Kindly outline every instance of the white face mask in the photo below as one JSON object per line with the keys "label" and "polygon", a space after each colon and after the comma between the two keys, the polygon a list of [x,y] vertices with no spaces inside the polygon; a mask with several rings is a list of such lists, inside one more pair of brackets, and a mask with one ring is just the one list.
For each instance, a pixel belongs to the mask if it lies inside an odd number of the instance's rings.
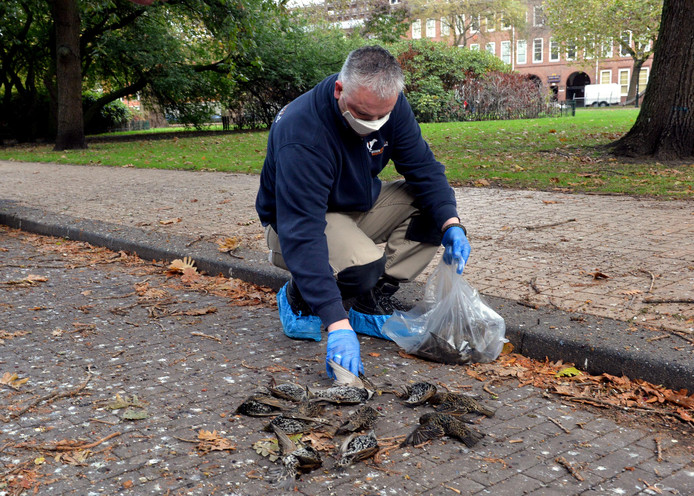
{"label": "white face mask", "polygon": [[348,109],[342,114],[354,131],[362,137],[377,131],[389,120],[390,112],[380,119],[374,120],[364,120],[355,118]]}

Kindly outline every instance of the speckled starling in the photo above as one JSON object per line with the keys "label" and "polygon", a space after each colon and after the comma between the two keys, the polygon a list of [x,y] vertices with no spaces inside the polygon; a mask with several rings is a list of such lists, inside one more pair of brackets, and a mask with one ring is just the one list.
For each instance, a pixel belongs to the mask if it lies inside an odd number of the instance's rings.
{"label": "speckled starling", "polygon": [[294,485],[296,479],[301,472],[305,473],[315,469],[322,465],[322,460],[318,451],[310,446],[297,446],[283,430],[273,425],[273,430],[278,440],[280,451],[282,466],[270,471],[270,475],[274,485],[277,487],[287,490],[291,489]]}
{"label": "speckled starling", "polygon": [[359,435],[355,433],[346,438],[339,449],[339,455],[340,457],[336,463],[336,467],[341,468],[345,468],[359,461],[364,460],[376,454],[379,448],[377,439],[373,430],[365,435]]}
{"label": "speckled starling", "polygon": [[323,390],[311,390],[312,398],[310,401],[315,402],[323,401],[338,404],[356,404],[364,402],[371,398],[374,392],[364,388],[349,386],[334,386]]}
{"label": "speckled starling", "polygon": [[435,412],[430,412],[421,416],[419,420],[420,425],[404,440],[401,446],[411,445],[415,446],[429,440],[441,437],[445,435],[458,439],[464,443],[468,447],[474,446],[484,435],[477,431],[469,429],[464,421],[454,416],[447,414]]}
{"label": "speckled starling", "polygon": [[273,396],[293,402],[298,402],[305,401],[308,397],[308,388],[299,384],[287,383],[277,384],[273,376],[268,387],[269,391]]}
{"label": "speckled starling", "polygon": [[398,395],[404,401],[404,405],[413,407],[424,403],[437,392],[436,386],[427,382],[418,382],[410,386],[403,386],[404,392]]}
{"label": "speckled starling", "polygon": [[323,412],[324,408],[323,405],[304,402],[293,409],[277,416],[263,428],[267,431],[273,431],[273,427],[277,427],[288,434],[295,434],[307,432],[320,425],[329,423],[329,421],[319,417]]}
{"label": "speckled starling", "polygon": [[255,392],[246,399],[235,411],[236,414],[241,414],[251,416],[266,416],[277,415],[283,408],[282,403],[277,399],[263,392]]}
{"label": "speckled starling", "polygon": [[354,432],[367,430],[372,428],[377,418],[381,415],[376,410],[369,406],[363,405],[350,415],[336,430],[335,434],[345,434],[349,432]]}
{"label": "speckled starling", "polygon": [[435,405],[436,412],[446,413],[454,415],[464,415],[468,413],[476,413],[491,417],[495,414],[495,410],[486,407],[470,396],[458,393],[444,392],[446,393],[437,393],[427,400],[431,405]]}

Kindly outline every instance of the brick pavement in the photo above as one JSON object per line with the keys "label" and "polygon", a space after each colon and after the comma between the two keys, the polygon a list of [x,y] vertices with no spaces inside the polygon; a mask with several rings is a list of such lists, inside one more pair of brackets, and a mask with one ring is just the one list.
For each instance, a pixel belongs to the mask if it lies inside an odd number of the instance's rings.
{"label": "brick pavement", "polygon": [[[230,298],[175,287],[176,281],[167,279],[163,265],[135,264],[128,257],[102,256],[100,264],[82,260],[68,241],[29,242],[39,238],[2,227],[0,233],[1,329],[9,333],[29,331],[0,343],[0,372],[13,372],[30,380],[16,391],[6,387],[0,390],[0,414],[7,415],[35,397],[76,388],[92,372],[88,386],[79,394],[46,402],[0,426],[0,495],[13,494],[18,475],[23,477],[29,494],[38,482],[38,494],[122,495],[244,495],[277,494],[265,478],[270,463],[251,449],[254,442],[268,435],[260,430],[267,420],[231,415],[234,408],[255,388],[271,378],[319,386],[328,385],[324,370],[324,343],[290,341],[281,334],[275,309],[268,306],[235,306]],[[654,431],[634,412],[615,417],[563,402],[530,386],[518,387],[516,379],[502,378],[487,387],[497,395],[496,400],[482,390],[483,384],[465,374],[465,368],[403,358],[390,342],[361,337],[363,356],[372,379],[381,384],[400,385],[420,378],[479,395],[485,404],[498,409],[495,417],[476,419],[474,426],[487,435],[473,450],[446,438],[423,447],[392,450],[379,465],[363,462],[342,473],[335,473],[331,453],[324,453],[324,467],[298,481],[298,495],[423,494],[504,495],[694,494],[693,441],[666,424]],[[426,408],[406,409],[390,394],[372,400],[387,415],[375,426],[381,440],[409,433]],[[62,463],[46,452],[43,464],[33,462],[42,453],[15,446],[19,443],[48,443],[66,439],[92,442],[119,433],[91,449],[91,455],[80,464]],[[142,420],[122,420],[121,413],[104,407],[118,394],[128,397],[134,394],[146,405],[149,417]],[[214,430],[234,443],[237,449],[199,454],[191,442],[200,429]],[[134,285],[146,282],[153,291],[151,300],[139,298]],[[48,278],[29,286],[9,284],[33,274]],[[179,312],[215,306],[218,312],[197,316]],[[555,460],[561,456],[576,467],[576,478]],[[657,460],[656,438],[660,440],[662,460]],[[328,418],[339,419],[331,408]]]}
{"label": "brick pavement", "polygon": [[[694,311],[691,303],[661,301],[694,299],[694,209],[691,201],[662,201],[624,197],[476,188],[456,188],[459,209],[470,235],[473,252],[465,274],[469,282],[485,294],[661,328],[673,329],[689,334],[694,333]],[[60,214],[212,241],[223,236],[241,236],[248,248],[265,252],[262,232],[253,207],[258,184],[258,176],[236,174],[17,163],[0,161],[3,188],[2,199]],[[610,278],[597,280],[593,275],[599,272]],[[173,219],[181,222],[160,224]],[[428,270],[419,279],[425,281]]]}

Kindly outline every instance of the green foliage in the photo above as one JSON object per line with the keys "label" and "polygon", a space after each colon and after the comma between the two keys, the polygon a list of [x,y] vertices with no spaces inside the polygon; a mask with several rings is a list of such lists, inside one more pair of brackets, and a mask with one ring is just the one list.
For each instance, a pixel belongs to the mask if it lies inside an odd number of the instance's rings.
{"label": "green foliage", "polygon": [[234,88],[225,102],[227,107],[231,110],[232,121],[239,127],[250,128],[269,126],[277,113],[282,107],[308,90],[330,74],[338,72],[349,52],[361,45],[364,41],[357,37],[346,38],[340,29],[327,27],[311,26],[297,17],[276,18],[274,29],[268,29],[258,35],[256,46],[246,52],[245,56],[234,61],[239,71],[235,75]]}
{"label": "green foliage", "polygon": [[[156,2],[149,6],[138,5],[128,0],[101,0],[78,3],[81,17],[80,54],[82,62],[83,89],[99,88],[102,93],[83,113],[87,128],[97,127],[103,106],[122,97],[138,93],[152,104],[178,112],[181,120],[199,125],[208,109],[195,103],[220,101],[230,94],[234,86],[235,60],[243,59],[245,53],[256,46],[258,34],[274,28],[268,20],[285,14],[282,4],[271,0],[171,0]],[[56,108],[56,77],[55,73],[53,23],[49,2],[42,0],[4,0],[0,5],[0,112],[2,118],[0,133],[26,139],[50,137],[51,125],[33,129],[27,118],[37,112],[28,112],[41,95],[49,95],[52,99],[50,108]],[[38,112],[43,121],[55,121],[54,112]]]}
{"label": "green foliage", "polygon": [[373,0],[370,4],[370,9],[368,14],[360,31],[360,35],[365,38],[369,39],[373,38],[383,43],[394,43],[405,36],[410,27],[409,17],[410,15],[410,10],[403,2],[392,6],[389,0]]}
{"label": "green foliage", "polygon": [[[657,35],[663,6],[663,0],[587,0],[579,2],[572,0],[544,0],[544,11],[555,40],[565,45],[576,45],[578,59],[586,59],[605,58],[610,52],[616,57],[620,48],[627,50],[635,60],[648,58],[652,53]],[[632,44],[626,43],[622,35],[630,31]],[[614,44],[613,51],[607,48]]]}
{"label": "green foliage", "polygon": [[444,43],[425,40],[407,40],[389,46],[390,50],[399,60],[405,74],[406,94],[416,116],[420,122],[437,122],[462,120],[465,111],[464,100],[458,91],[467,80],[480,78],[492,71],[507,72],[511,69],[496,57],[487,52],[449,46]]}
{"label": "green foliage", "polygon": [[[95,134],[102,133],[112,128],[121,127],[132,118],[132,114],[129,108],[119,100],[108,103],[100,108],[99,112],[85,127],[85,134]],[[90,91],[83,94],[83,108],[89,108],[103,95],[96,92]]]}

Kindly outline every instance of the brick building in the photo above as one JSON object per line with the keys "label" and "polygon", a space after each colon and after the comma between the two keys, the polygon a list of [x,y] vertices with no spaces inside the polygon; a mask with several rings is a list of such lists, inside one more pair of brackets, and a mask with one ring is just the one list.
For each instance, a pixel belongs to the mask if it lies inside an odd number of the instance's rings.
{"label": "brick building", "polygon": [[[559,101],[576,99],[578,105],[582,104],[585,84],[619,83],[622,103],[630,103],[626,99],[633,68],[633,59],[628,53],[624,53],[616,42],[611,48],[606,47],[608,55],[613,54],[609,59],[577,61],[576,52],[561,50],[559,45],[552,37],[552,31],[545,23],[541,0],[527,0],[526,24],[519,30],[513,25],[479,16],[472,19],[461,18],[456,21],[468,26],[466,46],[472,49],[485,50],[494,54],[518,72],[534,78],[551,89]],[[455,28],[449,20],[443,19],[413,19],[407,38],[417,39],[426,38],[455,44]],[[652,61],[652,56],[643,64],[639,77],[639,94],[643,93],[649,78]],[[396,4],[400,0],[389,0]]]}

